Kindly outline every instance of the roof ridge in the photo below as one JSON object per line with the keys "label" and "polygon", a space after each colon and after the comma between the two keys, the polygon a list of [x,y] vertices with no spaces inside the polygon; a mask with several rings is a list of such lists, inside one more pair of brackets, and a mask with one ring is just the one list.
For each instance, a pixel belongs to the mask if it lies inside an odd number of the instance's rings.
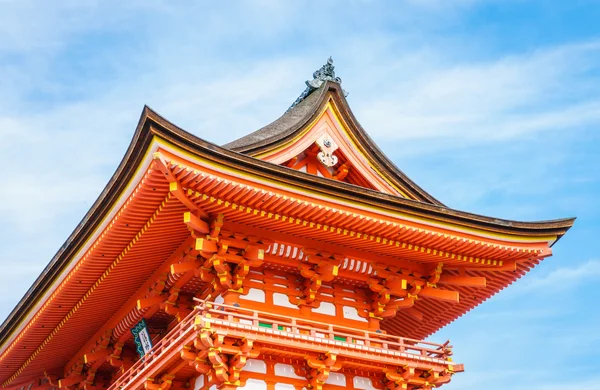
{"label": "roof ridge", "polygon": [[[301,102],[309,95],[313,92],[318,89],[327,81],[335,82],[341,85],[342,81],[340,77],[336,77],[335,72],[335,68],[331,55],[327,60],[327,62],[313,73],[313,80],[307,80],[305,83],[307,87],[306,88],[287,110],[286,113],[289,111]],[[348,92],[342,89],[345,98],[348,96]]]}

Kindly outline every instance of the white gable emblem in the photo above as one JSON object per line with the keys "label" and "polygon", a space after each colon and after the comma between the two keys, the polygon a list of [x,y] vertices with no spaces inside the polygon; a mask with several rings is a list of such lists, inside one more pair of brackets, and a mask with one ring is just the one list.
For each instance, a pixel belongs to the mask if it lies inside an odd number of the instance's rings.
{"label": "white gable emblem", "polygon": [[338,149],[337,145],[333,140],[326,132],[316,142],[319,147],[321,151],[316,155],[322,164],[328,167],[332,167],[336,165],[338,161],[338,157],[332,154]]}

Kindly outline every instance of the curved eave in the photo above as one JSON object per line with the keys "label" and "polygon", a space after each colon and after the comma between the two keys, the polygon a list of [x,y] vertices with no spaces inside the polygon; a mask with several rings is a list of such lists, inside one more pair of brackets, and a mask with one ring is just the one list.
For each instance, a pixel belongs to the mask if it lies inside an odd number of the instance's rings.
{"label": "curved eave", "polygon": [[[217,164],[230,168],[245,171],[264,178],[283,182],[302,189],[307,189],[334,196],[338,198],[384,208],[393,211],[405,213],[438,221],[448,222],[458,226],[473,228],[491,232],[522,236],[562,236],[573,225],[575,218],[568,218],[542,221],[526,222],[494,218],[452,209],[441,205],[430,204],[383,193],[343,182],[312,175],[285,167],[260,160],[242,153],[230,150],[203,140],[177,127],[149,109],[152,116],[147,118],[154,120],[156,125],[161,126],[153,130],[157,135],[190,153],[207,159]],[[167,131],[162,133],[160,127]]]}
{"label": "curved eave", "polygon": [[334,82],[325,82],[322,87],[312,93],[303,101],[272,123],[244,137],[224,145],[222,147],[238,152],[252,156],[258,155],[288,142],[317,118],[328,101],[330,97],[334,100],[336,108],[350,130],[367,154],[372,163],[376,166],[377,170],[381,172],[397,186],[407,191],[416,200],[437,205],[442,205],[442,203],[429,194],[410,179],[383,153],[362,127],[351,110],[339,84]]}
{"label": "curved eave", "polygon": [[262,161],[244,154],[229,150],[203,140],[179,128],[163,118],[149,108],[145,107],[129,148],[115,173],[89,211],[22,299],[0,327],[0,346],[4,345],[12,333],[26,317],[39,300],[67,267],[72,258],[89,239],[99,225],[107,216],[134,175],[154,137],[158,137],[188,152],[229,168],[245,171],[263,178],[285,183],[301,189],[305,189],[347,200],[438,221],[447,222],[459,227],[468,227],[483,231],[530,237],[555,236],[559,239],[573,224],[575,218],[536,222],[522,222],[496,219],[446,208],[442,206],[398,197],[341,182],[319,177]]}

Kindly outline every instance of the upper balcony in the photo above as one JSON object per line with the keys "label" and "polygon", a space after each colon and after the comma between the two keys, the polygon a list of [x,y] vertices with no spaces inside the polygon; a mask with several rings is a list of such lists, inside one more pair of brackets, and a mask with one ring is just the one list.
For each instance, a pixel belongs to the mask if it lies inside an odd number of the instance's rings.
{"label": "upper balcony", "polygon": [[244,378],[250,378],[254,374],[244,369],[247,360],[270,357],[278,361],[305,363],[307,381],[325,382],[330,373],[358,369],[380,377],[383,382],[392,382],[399,388],[429,389],[448,382],[453,373],[463,371],[463,365],[453,363],[451,359],[452,351],[449,343],[439,344],[399,337],[382,333],[359,330],[332,324],[285,316],[205,301],[198,301],[198,305],[190,315],[174,327],[163,339],[156,343],[151,351],[125,372],[111,385],[110,390],[137,389],[144,387],[151,390],[166,390],[178,374],[174,367],[182,368],[192,366],[200,373],[208,375],[209,380],[223,388],[236,388]]}

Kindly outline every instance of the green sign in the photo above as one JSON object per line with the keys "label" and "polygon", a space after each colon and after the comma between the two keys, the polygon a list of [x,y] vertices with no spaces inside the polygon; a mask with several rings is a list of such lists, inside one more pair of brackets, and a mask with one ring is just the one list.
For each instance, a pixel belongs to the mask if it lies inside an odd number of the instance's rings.
{"label": "green sign", "polygon": [[138,354],[141,357],[145,356],[152,348],[152,340],[151,340],[147,325],[143,318],[136,326],[131,329],[131,333],[133,334],[134,340]]}

